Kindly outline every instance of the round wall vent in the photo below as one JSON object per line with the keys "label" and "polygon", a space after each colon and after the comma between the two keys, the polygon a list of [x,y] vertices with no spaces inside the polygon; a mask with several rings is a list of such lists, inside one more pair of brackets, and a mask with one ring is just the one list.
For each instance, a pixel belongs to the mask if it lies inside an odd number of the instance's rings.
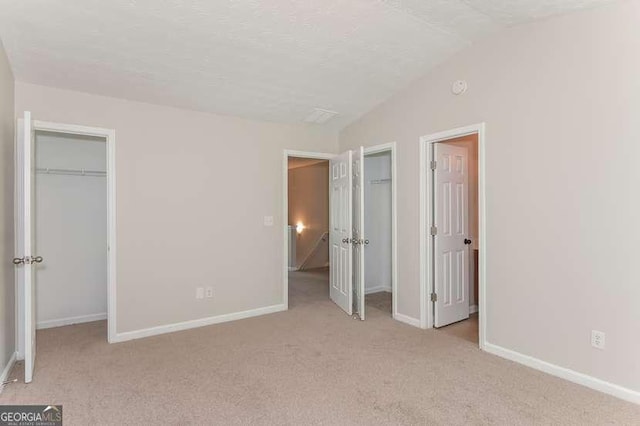
{"label": "round wall vent", "polygon": [[462,80],[456,80],[452,85],[452,93],[456,95],[460,95],[466,92],[467,88],[468,88],[467,83],[466,81]]}

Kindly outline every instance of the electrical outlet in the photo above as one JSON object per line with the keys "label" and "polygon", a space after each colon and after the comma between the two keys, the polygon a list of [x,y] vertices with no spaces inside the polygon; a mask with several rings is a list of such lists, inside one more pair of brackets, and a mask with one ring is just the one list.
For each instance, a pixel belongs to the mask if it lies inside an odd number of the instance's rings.
{"label": "electrical outlet", "polygon": [[196,299],[203,299],[204,297],[204,288],[202,287],[197,287],[196,290]]}
{"label": "electrical outlet", "polygon": [[206,290],[206,298],[212,298],[213,296],[213,287],[207,287]]}
{"label": "electrical outlet", "polygon": [[273,216],[264,216],[264,226],[273,226],[274,222],[274,220]]}
{"label": "electrical outlet", "polygon": [[601,349],[605,349],[605,333],[600,331],[594,330],[592,330],[591,335],[591,344],[594,348]]}

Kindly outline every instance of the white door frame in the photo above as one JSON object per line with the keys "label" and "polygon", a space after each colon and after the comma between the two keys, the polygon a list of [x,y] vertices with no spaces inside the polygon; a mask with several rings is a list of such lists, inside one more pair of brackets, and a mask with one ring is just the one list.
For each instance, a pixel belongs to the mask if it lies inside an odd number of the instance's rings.
{"label": "white door frame", "polygon": [[[107,242],[108,246],[107,255],[107,301],[108,343],[116,342],[116,283],[117,279],[116,270],[116,261],[117,257],[116,246],[116,178],[115,155],[115,130],[78,125],[49,122],[34,120],[32,126],[32,131],[43,131],[105,138],[107,153],[107,227]],[[19,314],[21,308],[20,291],[16,288],[16,339],[18,343],[18,359],[24,358],[24,343],[22,337],[18,338],[21,328],[24,327],[23,320]]]}
{"label": "white door frame", "polygon": [[[283,303],[287,311],[289,309],[288,296],[289,281],[288,276],[289,271],[288,264],[288,161],[289,157],[304,158],[326,160],[330,160],[338,154],[313,152],[307,151],[289,150],[285,149],[283,152],[283,202],[282,213],[283,221],[282,225],[283,231]],[[329,180],[327,180],[327,185],[329,185]]]}
{"label": "white door frame", "polygon": [[486,345],[486,261],[487,257],[486,242],[486,198],[485,175],[485,122],[453,129],[420,137],[420,296],[421,310],[420,324],[422,328],[433,328],[434,318],[433,304],[430,300],[430,295],[434,287],[431,266],[433,247],[432,239],[427,231],[433,221],[432,212],[432,176],[429,165],[432,160],[431,144],[476,133],[478,137],[478,201],[479,263],[478,267],[479,283],[478,295],[479,317],[479,347],[484,350]]}
{"label": "white door frame", "polygon": [[[396,166],[397,162],[396,153],[396,142],[391,142],[363,148],[365,158],[369,155],[385,152],[390,152],[391,158],[391,172],[392,210],[391,214],[392,236],[392,275],[392,317],[396,320],[398,315],[397,310],[397,181]],[[364,172],[364,163],[363,170]]]}
{"label": "white door frame", "polygon": [[[393,318],[397,319],[397,249],[397,167],[396,142],[390,142],[363,148],[365,156],[383,152],[391,152],[392,203],[392,314]],[[292,150],[283,150],[283,221],[282,225],[283,231],[283,302],[288,310],[288,290],[289,286],[288,273],[289,271],[288,264],[288,161],[289,157],[306,158],[326,160],[330,160],[338,154]]]}

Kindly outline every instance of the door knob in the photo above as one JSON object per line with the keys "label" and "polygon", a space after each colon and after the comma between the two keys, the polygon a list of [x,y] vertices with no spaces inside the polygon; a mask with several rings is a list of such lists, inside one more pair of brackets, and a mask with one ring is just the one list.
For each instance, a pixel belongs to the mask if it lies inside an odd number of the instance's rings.
{"label": "door knob", "polygon": [[469,245],[473,242],[469,239],[464,238],[466,239],[464,239],[464,243],[465,245]]}
{"label": "door knob", "polygon": [[15,258],[14,257],[12,261],[14,265],[27,264],[42,263],[43,261],[43,257],[41,256],[27,256],[20,258]]}
{"label": "door knob", "polygon": [[349,238],[343,238],[342,241],[342,243],[348,244],[349,242]]}

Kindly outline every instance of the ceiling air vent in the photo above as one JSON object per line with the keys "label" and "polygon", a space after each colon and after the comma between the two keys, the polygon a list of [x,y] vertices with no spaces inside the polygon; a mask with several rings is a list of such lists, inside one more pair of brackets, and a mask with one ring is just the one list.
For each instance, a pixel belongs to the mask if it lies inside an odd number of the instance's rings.
{"label": "ceiling air vent", "polygon": [[338,114],[337,112],[323,109],[316,108],[313,112],[306,117],[304,121],[310,123],[322,124],[326,122]]}

